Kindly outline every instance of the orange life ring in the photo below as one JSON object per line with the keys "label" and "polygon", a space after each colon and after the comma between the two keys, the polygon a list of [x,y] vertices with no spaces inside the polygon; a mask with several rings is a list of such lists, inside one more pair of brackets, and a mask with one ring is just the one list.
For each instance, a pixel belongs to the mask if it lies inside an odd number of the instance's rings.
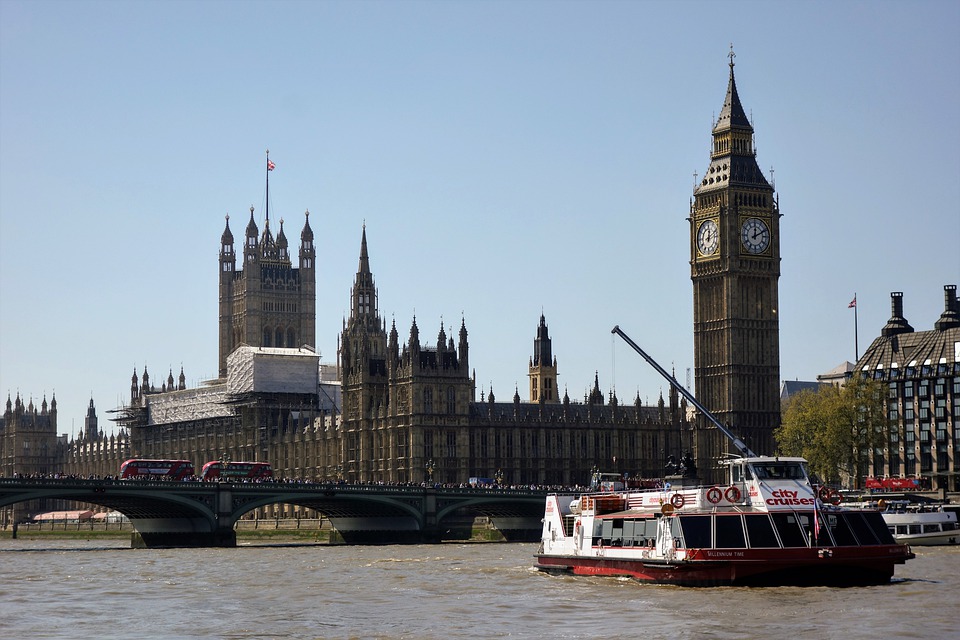
{"label": "orange life ring", "polygon": [[670,504],[677,509],[679,509],[683,507],[685,503],[685,499],[684,496],[676,492],[670,499]]}
{"label": "orange life ring", "polygon": [[830,490],[828,497],[828,501],[835,506],[839,505],[842,499],[842,498],[839,492],[835,490]]}
{"label": "orange life ring", "polygon": [[830,488],[824,485],[820,487],[817,491],[817,497],[823,502],[829,502],[830,492]]}
{"label": "orange life ring", "polygon": [[722,499],[723,495],[722,490],[718,487],[714,486],[707,490],[706,494],[706,498],[709,502],[713,504],[717,504]]}
{"label": "orange life ring", "polygon": [[740,489],[736,486],[731,485],[731,486],[727,488],[724,494],[727,500],[728,501],[734,503],[739,502],[741,498],[741,494]]}

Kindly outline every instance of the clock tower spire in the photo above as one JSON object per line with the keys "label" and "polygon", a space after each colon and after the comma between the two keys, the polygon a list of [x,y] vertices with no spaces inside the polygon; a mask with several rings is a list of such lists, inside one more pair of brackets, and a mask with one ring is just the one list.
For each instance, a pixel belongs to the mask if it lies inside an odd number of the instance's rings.
{"label": "clock tower spire", "polygon": [[[696,394],[700,402],[760,454],[774,454],[773,431],[780,424],[778,285],[780,270],[779,210],[773,187],[757,165],[753,127],[740,102],[734,75],[734,54],[731,45],[727,93],[719,116],[713,127],[710,165],[695,189],[690,211],[691,275],[694,299],[694,338]],[[699,462],[705,467],[722,452],[723,438],[700,438],[710,444],[698,451]],[[707,428],[705,420],[698,427]]]}

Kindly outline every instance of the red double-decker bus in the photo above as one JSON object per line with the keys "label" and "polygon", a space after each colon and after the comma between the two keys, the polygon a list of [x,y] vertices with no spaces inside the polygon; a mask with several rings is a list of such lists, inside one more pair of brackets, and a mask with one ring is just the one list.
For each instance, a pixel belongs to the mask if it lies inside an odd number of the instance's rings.
{"label": "red double-decker bus", "polygon": [[185,460],[141,459],[131,459],[122,463],[120,470],[120,477],[124,479],[159,479],[182,480],[194,475],[194,467],[191,461]]}
{"label": "red double-decker bus", "polygon": [[210,461],[203,465],[200,476],[201,480],[214,480],[222,478],[228,480],[256,480],[271,479],[273,476],[271,464],[264,462],[236,462]]}

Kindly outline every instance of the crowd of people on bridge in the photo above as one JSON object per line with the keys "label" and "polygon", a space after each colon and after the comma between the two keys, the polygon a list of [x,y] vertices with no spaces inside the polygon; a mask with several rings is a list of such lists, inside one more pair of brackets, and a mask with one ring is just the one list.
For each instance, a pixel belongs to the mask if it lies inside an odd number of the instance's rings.
{"label": "crowd of people on bridge", "polygon": [[206,481],[197,476],[190,476],[178,481],[166,476],[145,475],[122,479],[119,475],[105,475],[93,474],[89,475],[58,473],[22,473],[14,472],[11,477],[15,479],[71,481],[106,481],[197,482],[271,483],[276,484],[321,485],[332,485],[356,487],[395,487],[447,489],[516,490],[537,491],[586,491],[589,487],[579,486],[502,483],[498,484],[469,482],[447,483],[430,481],[416,482],[352,481],[346,479],[298,478],[277,477],[267,478],[218,478]]}

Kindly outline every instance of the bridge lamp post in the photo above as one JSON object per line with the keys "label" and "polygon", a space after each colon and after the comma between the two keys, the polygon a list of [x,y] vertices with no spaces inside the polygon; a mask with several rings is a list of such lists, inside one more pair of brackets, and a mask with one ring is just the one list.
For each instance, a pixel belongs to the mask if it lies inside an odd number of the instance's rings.
{"label": "bridge lamp post", "polygon": [[495,473],[495,480],[499,488],[502,485],[504,475],[502,469],[503,468],[498,468],[496,472]]}
{"label": "bridge lamp post", "polygon": [[432,457],[426,464],[425,468],[427,472],[428,478],[427,477],[428,482],[432,482],[432,478],[435,467],[434,459],[433,461]]}

